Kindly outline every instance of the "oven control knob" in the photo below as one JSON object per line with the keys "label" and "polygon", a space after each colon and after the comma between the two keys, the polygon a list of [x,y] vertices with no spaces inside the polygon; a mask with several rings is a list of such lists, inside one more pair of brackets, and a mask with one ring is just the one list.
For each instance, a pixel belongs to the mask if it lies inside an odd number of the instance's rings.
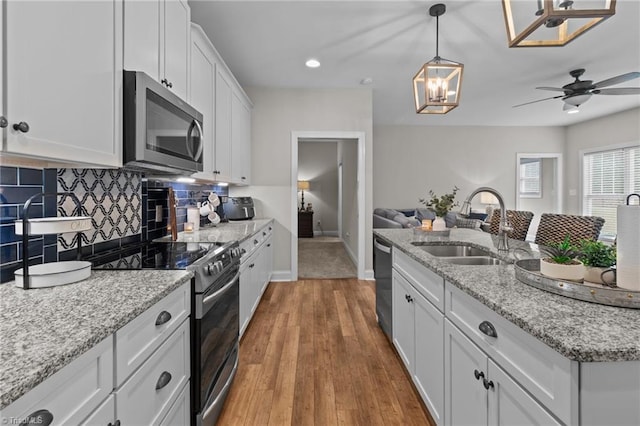
{"label": "oven control knob", "polygon": [[205,271],[207,275],[212,275],[216,273],[215,269],[215,265],[213,261],[206,266]]}

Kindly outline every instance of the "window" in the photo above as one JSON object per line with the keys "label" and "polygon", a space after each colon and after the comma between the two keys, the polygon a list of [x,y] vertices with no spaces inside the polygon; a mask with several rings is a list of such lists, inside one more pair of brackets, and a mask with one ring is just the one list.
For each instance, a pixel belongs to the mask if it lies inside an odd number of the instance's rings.
{"label": "window", "polygon": [[520,197],[525,198],[541,198],[542,196],[541,190],[542,186],[541,177],[541,159],[523,158],[520,161],[520,172],[519,181]]}
{"label": "window", "polygon": [[626,202],[627,195],[640,192],[640,145],[626,147],[609,150],[585,153],[583,157],[583,215],[598,216],[605,219],[605,223],[601,233],[601,239],[612,239],[616,236],[617,206]]}

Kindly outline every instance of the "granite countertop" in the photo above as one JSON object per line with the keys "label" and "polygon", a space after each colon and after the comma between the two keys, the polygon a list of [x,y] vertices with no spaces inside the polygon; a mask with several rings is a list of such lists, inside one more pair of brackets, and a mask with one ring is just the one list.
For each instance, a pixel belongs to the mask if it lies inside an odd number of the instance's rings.
{"label": "granite countertop", "polygon": [[573,299],[534,288],[516,279],[513,265],[509,264],[490,266],[464,266],[447,263],[431,255],[411,243],[415,241],[428,241],[434,244],[445,244],[459,242],[490,249],[496,256],[514,262],[514,249],[526,250],[530,257],[539,258],[538,245],[509,239],[510,251],[505,256],[497,252],[497,237],[487,233],[468,229],[452,229],[449,237],[431,237],[421,232],[415,235],[412,229],[374,229],[374,234],[405,253],[514,324],[569,359],[586,362],[640,361],[640,309],[618,308]]}
{"label": "granite countertop", "polygon": [[4,408],[116,331],[193,277],[193,272],[179,271],[136,270],[132,271],[92,271],[91,277],[80,282],[51,288],[24,290],[15,286],[15,281],[0,285],[0,409]]}
{"label": "granite countertop", "polygon": [[[223,242],[236,241],[241,242],[248,238],[274,221],[270,218],[263,219],[258,219],[220,223],[214,226],[211,225],[202,227],[197,231],[191,232],[179,232],[177,242],[196,242],[200,243],[213,242]],[[171,237],[167,236],[153,241],[171,241]]]}

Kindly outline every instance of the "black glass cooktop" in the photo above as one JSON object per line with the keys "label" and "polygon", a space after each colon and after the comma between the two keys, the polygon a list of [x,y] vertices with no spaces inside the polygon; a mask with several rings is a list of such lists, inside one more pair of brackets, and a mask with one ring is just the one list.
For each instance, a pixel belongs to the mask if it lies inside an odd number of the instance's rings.
{"label": "black glass cooktop", "polygon": [[206,254],[212,249],[220,245],[216,243],[195,243],[173,242],[148,242],[138,243],[82,258],[92,263],[92,269],[185,269]]}

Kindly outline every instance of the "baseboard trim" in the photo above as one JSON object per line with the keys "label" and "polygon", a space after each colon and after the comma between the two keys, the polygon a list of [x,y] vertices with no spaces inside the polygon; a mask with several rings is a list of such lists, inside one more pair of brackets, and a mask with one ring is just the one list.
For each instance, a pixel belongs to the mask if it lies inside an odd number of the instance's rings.
{"label": "baseboard trim", "polygon": [[291,282],[292,280],[291,270],[281,270],[279,271],[273,271],[271,279],[271,281],[278,282]]}
{"label": "baseboard trim", "polygon": [[371,269],[364,271],[364,276],[363,280],[367,280],[371,281],[375,280],[374,275],[374,271]]}

